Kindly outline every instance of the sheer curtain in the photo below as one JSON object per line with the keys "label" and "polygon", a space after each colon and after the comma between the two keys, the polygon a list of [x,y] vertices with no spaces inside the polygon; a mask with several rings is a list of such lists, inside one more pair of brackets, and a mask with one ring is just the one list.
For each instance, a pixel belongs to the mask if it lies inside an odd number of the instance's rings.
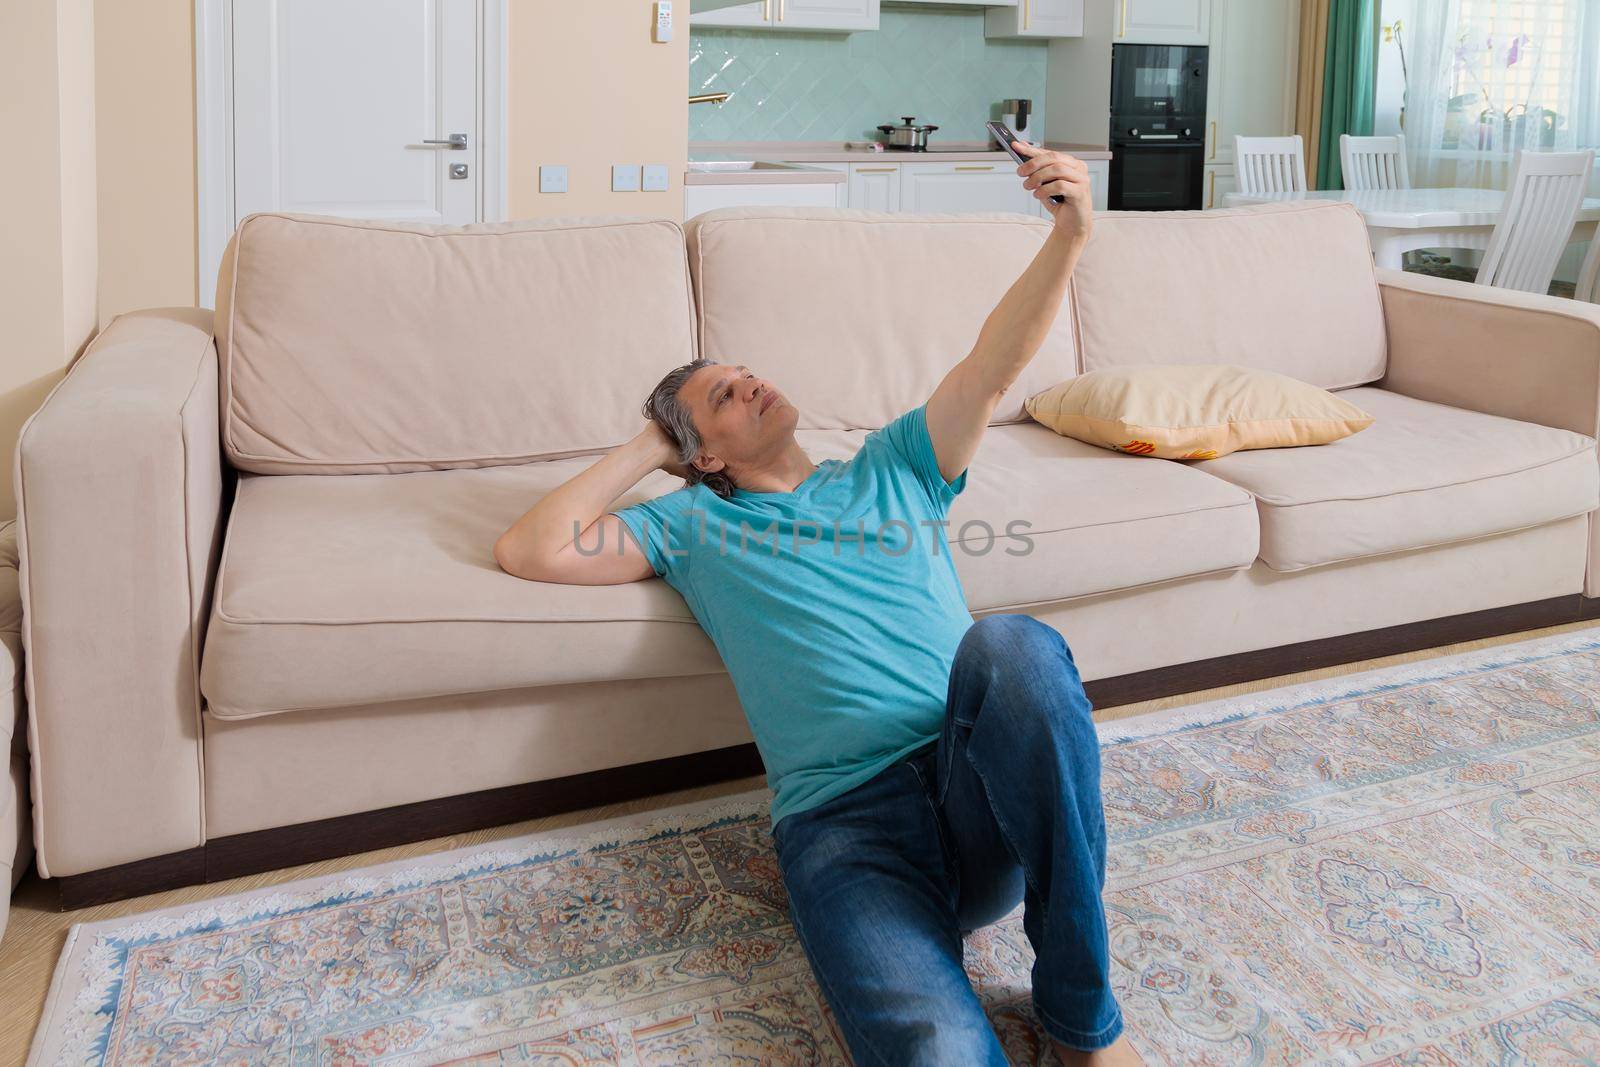
{"label": "sheer curtain", "polygon": [[1412,185],[1507,187],[1516,151],[1566,151],[1600,145],[1600,0],[1417,0],[1411,20],[1412,55],[1405,121]]}

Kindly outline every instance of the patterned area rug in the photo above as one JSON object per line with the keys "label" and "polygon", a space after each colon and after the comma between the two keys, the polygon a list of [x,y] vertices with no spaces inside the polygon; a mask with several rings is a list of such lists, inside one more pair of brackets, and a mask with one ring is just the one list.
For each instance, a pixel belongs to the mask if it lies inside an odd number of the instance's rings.
{"label": "patterned area rug", "polygon": [[[1110,863],[1106,898],[1118,990],[1133,1043],[1150,1064],[1596,1064],[1600,1044],[1600,633],[1588,631],[1102,725]],[[30,1063],[232,1063],[847,1064],[850,1058],[788,923],[786,898],[765,830],[770,794],[765,790],[499,843],[71,929],[61,955]],[[967,970],[1013,1063],[1051,1063],[1029,1005],[1030,950],[1018,910],[966,940]]]}

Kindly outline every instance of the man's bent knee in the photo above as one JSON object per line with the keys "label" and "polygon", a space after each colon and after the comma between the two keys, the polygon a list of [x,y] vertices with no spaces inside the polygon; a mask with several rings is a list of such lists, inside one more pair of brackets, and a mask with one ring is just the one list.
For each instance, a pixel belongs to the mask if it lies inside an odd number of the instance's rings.
{"label": "man's bent knee", "polygon": [[1070,660],[1071,652],[1061,634],[1048,624],[1027,615],[1011,613],[987,616],[977,620],[967,630],[958,646],[957,655],[977,656],[1001,662],[1016,662],[1019,657],[1065,649]]}

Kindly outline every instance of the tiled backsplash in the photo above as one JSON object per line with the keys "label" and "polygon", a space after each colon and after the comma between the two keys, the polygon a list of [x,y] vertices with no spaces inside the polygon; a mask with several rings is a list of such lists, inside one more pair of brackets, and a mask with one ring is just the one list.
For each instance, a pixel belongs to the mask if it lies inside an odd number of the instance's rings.
{"label": "tiled backsplash", "polygon": [[849,34],[714,28],[694,29],[690,42],[689,93],[732,92],[727,102],[694,104],[689,107],[689,140],[865,140],[882,136],[875,128],[913,114],[916,122],[938,124],[931,142],[986,140],[985,120],[1000,117],[999,101],[1015,97],[1031,98],[1036,113],[1030,124],[1035,140],[1042,139],[1048,41],[985,38],[982,8],[885,8],[880,12],[880,29]]}

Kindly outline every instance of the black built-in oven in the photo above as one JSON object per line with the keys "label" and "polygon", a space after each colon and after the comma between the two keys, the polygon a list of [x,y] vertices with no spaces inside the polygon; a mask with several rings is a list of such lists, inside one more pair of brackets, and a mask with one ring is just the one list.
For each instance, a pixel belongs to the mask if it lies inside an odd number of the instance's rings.
{"label": "black built-in oven", "polygon": [[1114,210],[1174,210],[1201,209],[1208,60],[1207,47],[1136,44],[1113,44],[1110,144],[1112,153],[1107,206]]}

